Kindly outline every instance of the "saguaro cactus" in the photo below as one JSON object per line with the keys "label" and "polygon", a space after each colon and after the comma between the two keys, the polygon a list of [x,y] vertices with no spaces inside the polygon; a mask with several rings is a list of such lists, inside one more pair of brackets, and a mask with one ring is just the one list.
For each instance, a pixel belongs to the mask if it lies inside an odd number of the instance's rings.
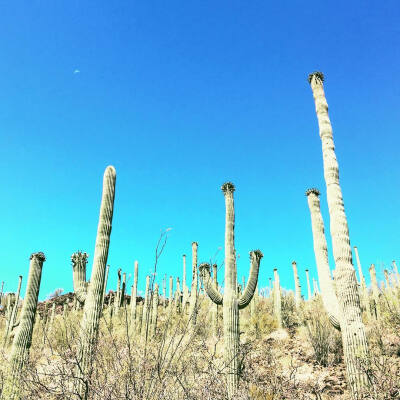
{"label": "saguaro cactus", "polygon": [[368,291],[364,275],[363,274],[362,268],[359,256],[358,249],[355,245],[354,250],[355,252],[359,275],[360,281],[361,292],[361,296],[362,304],[368,318],[372,317],[371,316],[370,305],[369,300]]}
{"label": "saguaro cactus", "polygon": [[122,271],[120,267],[117,272],[118,277],[117,284],[117,289],[114,302],[114,311],[115,315],[118,315],[118,311],[120,306],[121,294],[121,275]]}
{"label": "saguaro cactus", "polygon": [[380,298],[381,294],[378,285],[376,276],[375,265],[373,264],[372,263],[369,269],[371,282],[372,293],[374,302],[375,313],[376,319],[380,319]]}
{"label": "saguaro cactus", "polygon": [[15,335],[12,346],[8,373],[4,385],[1,397],[1,400],[15,400],[20,399],[20,377],[24,367],[28,359],[30,346],[32,341],[32,335],[37,306],[43,264],[45,260],[45,255],[41,252],[31,254],[29,272],[26,291],[21,313],[20,322]]}
{"label": "saguaro cactus", "polygon": [[273,289],[274,299],[273,297],[274,303],[274,313],[277,320],[278,326],[278,328],[282,328],[282,321],[281,300],[281,293],[280,280],[277,268],[273,269],[274,274]]}
{"label": "saguaro cactus", "polygon": [[[211,300],[212,306],[211,304],[212,312],[212,323],[214,334],[217,335],[218,333],[218,317],[219,305]],[[213,264],[213,283],[216,291],[219,292],[218,288],[217,269],[217,264]]]}
{"label": "saguaro cactus", "polygon": [[251,266],[249,278],[246,288],[239,298],[237,294],[237,280],[236,257],[234,241],[234,200],[233,195],[235,188],[232,183],[228,182],[221,187],[224,194],[226,211],[225,226],[225,286],[223,296],[217,291],[211,280],[210,273],[210,264],[202,263],[199,267],[204,286],[208,295],[213,302],[223,306],[224,334],[224,355],[228,398],[233,399],[237,390],[239,374],[239,362],[238,358],[239,346],[239,309],[245,308],[250,302],[252,298],[257,284],[260,261],[262,257],[262,253],[258,250],[250,252]]}
{"label": "saguaro cactus", "polygon": [[183,301],[182,299],[183,306],[183,310],[186,310],[187,303],[189,298],[189,293],[186,281],[186,256],[184,253],[183,258],[183,272],[182,287]]}
{"label": "saguaro cactus", "polygon": [[172,312],[173,306],[173,278],[171,275],[169,278],[169,299],[168,306],[169,312]]}
{"label": "saguaro cactus", "polygon": [[152,301],[152,305],[151,326],[151,336],[154,337],[156,333],[157,325],[158,313],[159,293],[159,285],[156,283],[154,286],[153,296]]}
{"label": "saguaro cactus", "polygon": [[305,270],[306,274],[307,286],[308,300],[310,300],[312,296],[311,291],[310,281],[309,274],[309,270],[307,269]]}
{"label": "saguaro cactus", "polygon": [[150,299],[151,295],[150,290],[151,290],[150,285],[150,276],[146,276],[145,296],[144,301],[142,312],[142,317],[141,334],[146,340],[147,338],[150,313]]}
{"label": "saguaro cactus", "polygon": [[18,326],[19,322],[17,324],[16,320],[18,309],[20,293],[22,281],[22,276],[19,276],[18,286],[16,294],[14,303],[12,307],[7,307],[6,320],[6,331],[4,337],[3,347],[7,346],[9,341],[9,335],[11,334],[12,330],[16,328]]}
{"label": "saguaro cactus", "polygon": [[324,173],[326,184],[333,252],[336,268],[335,276],[338,300],[342,314],[342,336],[349,387],[354,399],[359,399],[363,390],[368,386],[368,378],[367,374],[356,358],[368,359],[368,349],[364,325],[362,321],[361,313],[360,300],[352,257],[347,220],[345,214],[342,193],[339,183],[339,170],[334,148],[332,129],[328,113],[328,107],[323,88],[324,75],[318,71],[309,75],[309,80],[313,93],[318,121],[323,154]]}
{"label": "saguaro cactus", "polygon": [[175,309],[177,314],[180,314],[182,310],[182,305],[181,303],[182,295],[180,287],[180,281],[178,276],[176,279],[176,288],[174,297],[175,305]]}
{"label": "saguaro cactus", "polygon": [[192,326],[196,325],[197,318],[198,296],[198,288],[197,265],[197,257],[198,243],[193,241],[192,246],[192,280],[190,298],[189,317],[191,321]]}
{"label": "saguaro cactus", "polygon": [[299,278],[298,274],[297,265],[296,261],[293,261],[292,264],[293,272],[294,276],[295,288],[295,302],[296,308],[299,308],[301,303],[301,287]]}
{"label": "saguaro cactus", "polygon": [[134,280],[132,288],[131,303],[131,323],[132,329],[135,329],[136,327],[137,304],[137,293],[138,273],[138,261],[135,261],[134,266]]}
{"label": "saguaro cactus", "polygon": [[[324,224],[320,208],[320,201],[319,197],[320,193],[316,188],[306,190],[306,194],[310,211],[313,237],[315,258],[316,262],[318,277],[320,285],[322,297],[322,302],[332,324],[336,329],[340,329],[340,312],[339,303],[336,295],[331,277],[328,259],[328,252],[326,239],[324,231]],[[319,292],[314,283],[314,294]]]}
{"label": "saguaro cactus", "polygon": [[91,374],[93,353],[94,347],[97,341],[100,316],[102,311],[102,302],[106,267],[108,255],[113,213],[115,192],[116,174],[114,167],[108,166],[105,171],[103,179],[103,188],[98,226],[91,278],[86,297],[80,329],[80,337],[78,353],[78,365],[75,372],[76,380],[76,390],[80,398],[86,399],[88,395],[89,385],[89,379]]}
{"label": "saguaro cactus", "polygon": [[73,287],[75,295],[78,300],[80,304],[84,304],[86,298],[89,282],[86,282],[86,270],[87,260],[89,256],[88,254],[84,252],[79,251],[72,254],[71,258],[73,270]]}

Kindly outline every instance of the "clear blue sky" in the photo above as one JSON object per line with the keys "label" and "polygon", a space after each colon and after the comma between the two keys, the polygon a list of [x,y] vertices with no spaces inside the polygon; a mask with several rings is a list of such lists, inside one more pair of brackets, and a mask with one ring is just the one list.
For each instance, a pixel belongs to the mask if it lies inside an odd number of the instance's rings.
{"label": "clear blue sky", "polygon": [[191,254],[191,241],[199,242],[199,261],[208,260],[224,242],[224,199],[219,186],[228,179],[236,184],[236,248],[240,255],[238,276],[248,275],[248,251],[259,247],[264,253],[260,274],[260,286],[266,286],[275,266],[279,268],[283,287],[293,288],[291,261],[297,260],[304,294],[306,289],[304,268],[316,274],[309,212],[304,191],[311,186],[320,188],[325,226],[329,230],[321,147],[312,93],[307,80],[308,73],[319,69],[326,75],[325,89],[330,110],[352,245],[358,245],[365,273],[372,262],[389,264],[393,258],[400,261],[399,242],[400,49],[399,0],[381,2],[315,1],[153,1],[72,1],[4,1],[0,7],[0,73],[1,79],[0,112],[0,178],[2,183],[1,276],[7,290],[15,290],[19,273],[26,283],[30,253],[41,250],[46,254],[40,295],[42,299],[56,288],[72,289],[71,254],[80,248],[91,255],[88,266],[90,276],[97,227],[103,170],[112,163],[117,171],[115,209],[109,256],[111,271],[108,289],[115,288],[117,268],[132,273],[134,260],[139,260],[140,290],[144,285],[144,277],[154,263],[154,249],[161,229],[172,227],[166,249],[158,265],[159,276],[181,274],[182,253]]}

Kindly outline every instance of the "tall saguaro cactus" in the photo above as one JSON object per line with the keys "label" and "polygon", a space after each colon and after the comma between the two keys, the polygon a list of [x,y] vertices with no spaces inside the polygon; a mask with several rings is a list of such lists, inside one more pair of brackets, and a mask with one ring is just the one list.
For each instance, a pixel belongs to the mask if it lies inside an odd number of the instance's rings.
{"label": "tall saguaro cactus", "polygon": [[30,266],[25,296],[21,312],[20,322],[15,335],[12,346],[8,373],[4,385],[1,400],[20,400],[20,377],[29,355],[29,351],[32,341],[32,335],[36,312],[43,264],[45,260],[45,255],[41,252],[31,254],[30,261]]}
{"label": "tall saguaro cactus", "polygon": [[[214,334],[217,335],[218,333],[218,315],[219,307],[218,303],[211,301],[212,305],[212,323]],[[217,264],[213,264],[212,269],[213,267],[213,274],[212,279],[213,277],[213,283],[216,291],[219,292],[218,288],[217,269]]]}
{"label": "tall saguaro cactus", "polygon": [[320,208],[320,201],[319,197],[320,193],[316,188],[306,190],[306,194],[310,211],[315,255],[317,270],[321,291],[322,302],[332,324],[336,329],[340,329],[340,312],[339,303],[334,288],[330,273],[328,254],[327,243],[324,231],[324,224]]}
{"label": "tall saguaro cactus", "polygon": [[197,265],[197,257],[198,243],[193,241],[192,246],[192,280],[190,298],[189,317],[191,321],[192,326],[196,325],[197,318],[198,296],[198,288]]}
{"label": "tall saguaro cactus", "polygon": [[335,277],[338,300],[342,314],[342,336],[349,387],[354,399],[358,399],[362,396],[362,392],[368,385],[368,376],[358,361],[358,357],[368,359],[368,349],[364,325],[362,321],[360,300],[352,257],[347,219],[345,213],[342,193],[339,182],[339,169],[336,157],[331,124],[328,113],[328,107],[323,88],[324,75],[320,72],[315,72],[309,75],[309,80],[313,93],[318,121],[323,155],[324,173],[327,190],[327,198],[330,217],[330,228],[332,240],[333,254],[336,267]]}
{"label": "tall saguaro cactus", "polygon": [[228,182],[221,187],[224,194],[225,200],[226,215],[225,220],[225,283],[224,294],[222,295],[217,291],[215,286],[212,282],[210,274],[210,264],[202,263],[199,267],[204,286],[208,295],[213,302],[223,306],[224,336],[224,355],[228,398],[233,399],[237,390],[239,375],[239,362],[238,358],[239,346],[239,310],[244,308],[250,303],[257,285],[260,261],[262,257],[262,253],[258,250],[250,252],[251,265],[249,278],[246,288],[239,298],[237,294],[237,280],[236,255],[234,241],[234,226],[235,222],[234,211],[234,200],[233,195],[235,188],[232,183]]}
{"label": "tall saguaro cactus", "polygon": [[93,263],[92,272],[85,303],[80,328],[80,337],[78,353],[78,360],[79,364],[76,369],[75,389],[80,398],[87,399],[89,388],[89,383],[92,367],[93,352],[98,338],[99,322],[102,310],[102,302],[106,267],[108,255],[112,223],[115,193],[116,173],[114,166],[108,166],[105,171],[103,179],[103,188],[98,226]]}
{"label": "tall saguaro cactus", "polygon": [[86,297],[87,293],[87,289],[89,284],[86,280],[86,269],[88,254],[84,252],[79,251],[72,254],[71,258],[73,269],[73,287],[75,295],[78,300],[80,304],[84,304]]}

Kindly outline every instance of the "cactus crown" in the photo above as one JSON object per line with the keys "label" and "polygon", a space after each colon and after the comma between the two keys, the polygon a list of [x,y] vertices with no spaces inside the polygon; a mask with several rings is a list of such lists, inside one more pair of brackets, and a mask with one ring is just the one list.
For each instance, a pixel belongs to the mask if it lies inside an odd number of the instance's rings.
{"label": "cactus crown", "polygon": [[77,251],[79,252],[74,253],[71,255],[71,259],[73,264],[76,264],[80,262],[84,262],[86,264],[87,262],[87,258],[90,256],[86,253],[81,251]]}
{"label": "cactus crown", "polygon": [[40,261],[44,261],[43,262],[46,260],[45,256],[43,252],[39,252],[35,253],[32,253],[30,257],[30,260],[34,258],[36,258]]}
{"label": "cactus crown", "polygon": [[233,193],[235,191],[235,187],[233,183],[231,182],[226,182],[221,186],[221,190],[222,190],[224,194],[231,193]]}
{"label": "cactus crown", "polygon": [[210,272],[210,265],[207,263],[201,263],[198,268],[199,268],[200,273],[203,273],[206,269],[206,271]]}
{"label": "cactus crown", "polygon": [[257,249],[258,250],[254,250],[250,252],[250,257],[251,257],[253,253],[254,255],[257,259],[261,259],[263,256],[263,252],[262,254],[261,250]]}
{"label": "cactus crown", "polygon": [[314,195],[319,196],[320,194],[319,190],[316,188],[311,188],[305,191],[307,192],[305,192],[306,196],[309,196],[311,194],[316,194]]}
{"label": "cactus crown", "polygon": [[324,77],[323,73],[319,71],[315,71],[315,72],[309,74],[308,77],[308,82],[311,84],[312,79],[315,75],[316,79],[317,79],[321,81],[321,83],[324,82]]}

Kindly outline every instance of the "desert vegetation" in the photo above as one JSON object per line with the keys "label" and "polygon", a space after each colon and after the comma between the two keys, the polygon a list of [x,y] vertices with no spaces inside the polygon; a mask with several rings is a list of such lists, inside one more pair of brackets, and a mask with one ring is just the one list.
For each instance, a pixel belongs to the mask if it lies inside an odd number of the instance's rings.
{"label": "desert vegetation", "polygon": [[[330,266],[324,222],[320,211],[321,191],[313,187],[299,198],[310,211],[311,221],[309,234],[313,239],[317,274],[311,287],[309,270],[306,269],[307,282],[300,282],[295,255],[290,255],[287,267],[268,266],[271,277],[269,286],[261,288],[258,283],[260,263],[268,264],[267,255],[274,249],[249,250],[250,268],[247,282],[238,280],[235,232],[234,183],[226,182],[221,187],[225,202],[225,237],[224,262],[198,260],[198,248],[202,243],[192,242],[190,287],[187,281],[187,256],[183,255],[182,276],[166,276],[160,281],[156,280],[157,262],[167,244],[168,230],[161,233],[156,249],[154,272],[150,275],[141,274],[140,260],[130,260],[132,271],[115,271],[107,265],[116,191],[116,170],[111,165],[105,169],[97,233],[90,279],[86,280],[89,254],[80,250],[71,255],[73,292],[64,294],[58,288],[47,301],[38,302],[42,270],[45,266],[45,256],[41,251],[31,255],[25,295],[21,298],[20,290],[23,277],[18,277],[18,291],[13,293],[1,291],[0,338],[2,345],[0,372],[1,400],[44,399],[172,399],[353,399],[400,399],[400,277],[395,260],[391,269],[384,270],[385,282],[378,282],[374,264],[369,267],[371,286],[367,287],[358,250],[354,247],[358,273],[357,277],[339,177],[339,170],[321,72],[314,72],[308,76],[314,98],[321,142],[334,264]],[[293,290],[287,290],[280,285],[279,273],[293,274]],[[105,292],[108,276],[116,273],[118,277],[116,291]],[[138,281],[146,283],[144,297],[138,296]],[[127,273],[134,277],[129,295]]]}

